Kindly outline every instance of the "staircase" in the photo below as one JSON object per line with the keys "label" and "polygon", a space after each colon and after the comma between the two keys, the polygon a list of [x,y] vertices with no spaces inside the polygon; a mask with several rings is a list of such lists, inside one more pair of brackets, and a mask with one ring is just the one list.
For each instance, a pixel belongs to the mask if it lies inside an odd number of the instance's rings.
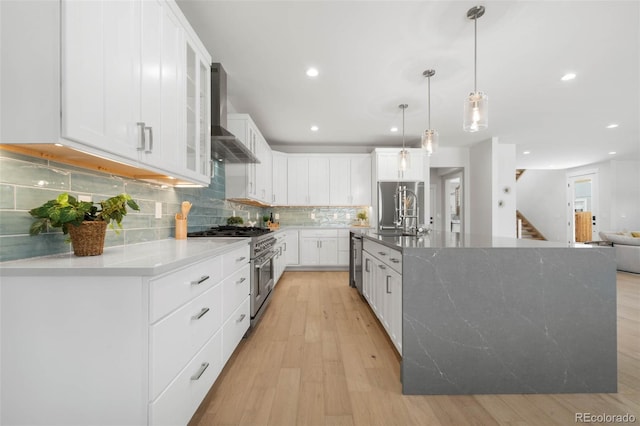
{"label": "staircase", "polygon": [[516,210],[517,219],[521,220],[522,224],[522,236],[521,234],[522,239],[545,240],[547,239],[523,216],[520,211]]}
{"label": "staircase", "polygon": [[516,169],[516,182],[520,177],[526,170],[527,169]]}

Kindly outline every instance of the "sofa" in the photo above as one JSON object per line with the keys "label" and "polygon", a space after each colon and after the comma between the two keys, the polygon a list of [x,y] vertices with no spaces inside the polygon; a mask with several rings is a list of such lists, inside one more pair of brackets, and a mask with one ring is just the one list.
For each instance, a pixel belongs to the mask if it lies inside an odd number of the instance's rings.
{"label": "sofa", "polygon": [[640,232],[601,232],[599,234],[603,241],[611,242],[614,247],[616,252],[615,255],[617,267],[617,270],[635,273],[640,273]]}

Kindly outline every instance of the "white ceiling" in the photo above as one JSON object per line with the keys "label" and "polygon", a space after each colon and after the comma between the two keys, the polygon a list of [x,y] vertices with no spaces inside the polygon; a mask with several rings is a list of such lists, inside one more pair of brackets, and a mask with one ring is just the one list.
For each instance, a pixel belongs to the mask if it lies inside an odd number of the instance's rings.
{"label": "white ceiling", "polygon": [[[405,130],[407,146],[416,146],[427,123],[427,82],[421,73],[432,67],[437,73],[431,80],[431,123],[440,133],[441,146],[468,146],[495,136],[502,143],[517,144],[517,167],[562,169],[609,159],[640,159],[640,1],[485,1],[486,14],[478,20],[478,89],[489,94],[489,129],[473,134],[462,132],[463,99],[473,88],[473,21],[466,18],[466,11],[477,3],[462,1],[234,1],[177,0],[179,5],[216,62],[221,62],[228,73],[228,99],[235,111],[250,114],[271,146],[286,151],[364,151],[376,146],[402,146],[402,116],[398,104],[407,103]],[[320,75],[312,80],[304,74],[309,65],[318,68]],[[576,79],[563,83],[560,79],[567,72],[577,73]],[[319,132],[310,132],[310,125],[318,125]],[[401,130],[394,134],[388,130],[395,125]],[[614,129],[605,128],[612,122],[620,125]]]}

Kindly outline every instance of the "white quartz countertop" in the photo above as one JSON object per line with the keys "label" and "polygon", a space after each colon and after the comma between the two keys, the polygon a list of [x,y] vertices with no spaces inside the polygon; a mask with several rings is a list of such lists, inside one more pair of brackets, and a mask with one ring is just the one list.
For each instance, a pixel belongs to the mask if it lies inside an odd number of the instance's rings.
{"label": "white quartz countertop", "polygon": [[72,274],[79,275],[129,276],[134,275],[151,276],[165,273],[212,256],[220,255],[241,247],[250,243],[251,238],[197,238],[184,240],[168,239],[144,243],[105,248],[103,255],[80,257],[76,256],[71,253],[19,260],[0,263],[0,276],[59,276]]}
{"label": "white quartz countertop", "polygon": [[[417,248],[430,248],[434,249],[447,248],[566,248],[570,246],[565,243],[503,237],[496,237],[488,235],[433,232],[420,236],[394,236],[386,234],[373,232],[369,232],[364,234],[366,238],[379,242],[392,248],[410,249]],[[577,248],[592,247],[588,245],[581,244],[572,246]]]}

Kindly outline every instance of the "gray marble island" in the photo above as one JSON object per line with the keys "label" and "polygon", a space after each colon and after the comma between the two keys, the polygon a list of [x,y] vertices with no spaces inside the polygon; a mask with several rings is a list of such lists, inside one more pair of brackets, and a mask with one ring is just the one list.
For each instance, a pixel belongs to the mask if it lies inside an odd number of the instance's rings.
{"label": "gray marble island", "polygon": [[386,236],[370,233],[367,238],[402,251],[402,366],[401,377],[404,394],[492,394],[519,393],[607,393],[617,391],[616,294],[616,273],[613,249],[606,247],[570,247],[556,243],[467,235],[455,238],[450,234],[432,233],[421,238]]}

